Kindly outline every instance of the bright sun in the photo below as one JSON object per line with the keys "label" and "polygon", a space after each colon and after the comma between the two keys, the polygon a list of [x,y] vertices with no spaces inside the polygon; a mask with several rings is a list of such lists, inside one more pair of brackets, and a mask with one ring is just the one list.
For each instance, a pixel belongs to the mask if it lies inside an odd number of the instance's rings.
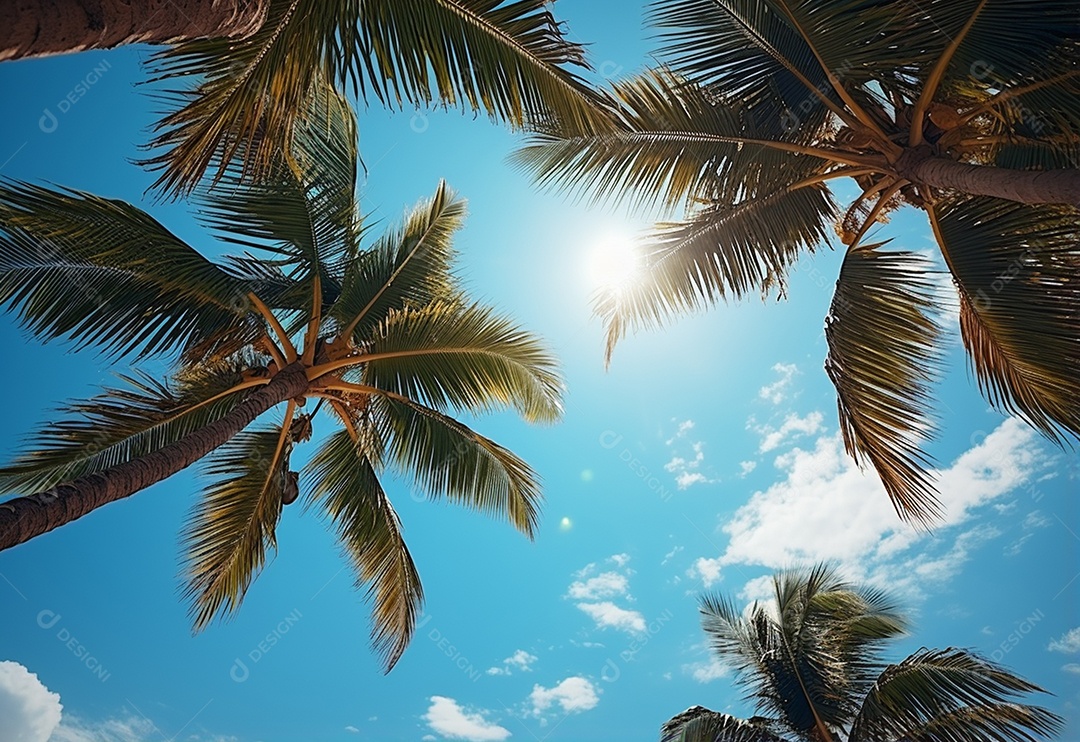
{"label": "bright sun", "polygon": [[632,286],[639,276],[641,259],[634,237],[630,233],[612,231],[605,234],[594,244],[588,255],[585,269],[588,282],[592,290],[615,291],[623,291]]}

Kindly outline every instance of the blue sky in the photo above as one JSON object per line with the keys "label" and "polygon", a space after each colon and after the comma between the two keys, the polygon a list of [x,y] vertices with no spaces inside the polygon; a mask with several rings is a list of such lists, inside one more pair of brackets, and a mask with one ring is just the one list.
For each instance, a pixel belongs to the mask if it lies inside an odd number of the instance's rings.
{"label": "blue sky", "polygon": [[[602,328],[589,311],[598,248],[640,226],[641,219],[537,191],[505,161],[517,140],[486,120],[442,112],[389,114],[374,108],[360,113],[364,211],[386,226],[445,179],[470,202],[470,218],[459,238],[462,270],[473,291],[545,337],[562,359],[568,390],[566,419],[556,427],[530,428],[509,415],[484,419],[478,428],[526,458],[545,478],[544,518],[535,543],[483,516],[416,499],[401,482],[388,485],[425,584],[427,613],[398,668],[385,677],[368,645],[369,611],[324,524],[310,513],[287,509],[279,533],[280,550],[250,591],[239,616],[193,637],[180,596],[178,533],[199,486],[195,468],[0,557],[0,718],[47,730],[56,725],[56,693],[64,710],[53,740],[489,740],[649,740],[670,716],[693,704],[749,715],[726,669],[710,661],[697,620],[697,596],[706,588],[750,598],[763,596],[763,577],[780,567],[828,558],[854,577],[893,589],[914,619],[913,635],[895,645],[896,660],[922,646],[963,646],[992,656],[1054,693],[1041,702],[1072,720],[1080,703],[1080,463],[1022,426],[988,410],[968,375],[958,340],[951,340],[950,368],[937,393],[943,431],[930,450],[939,462],[946,519],[932,534],[915,532],[898,521],[878,483],[852,466],[838,441],[834,395],[822,368],[826,350],[822,329],[841,255],[825,250],[799,264],[787,300],[728,305],[623,342],[605,373]],[[138,203],[153,177],[133,164],[155,118],[155,103],[140,89],[142,48],[0,64],[0,86],[9,105],[0,125],[0,176],[72,187]],[[0,319],[8,418],[0,433],[5,458],[62,400],[85,397],[114,377],[101,358],[33,341],[5,315]],[[638,6],[613,0],[563,0],[556,9],[604,76],[619,77],[645,65],[649,44]],[[183,204],[141,204],[200,250],[219,250]],[[933,247],[919,214],[903,211],[881,232],[912,250]],[[1064,739],[1080,739],[1080,722],[1071,721]]]}

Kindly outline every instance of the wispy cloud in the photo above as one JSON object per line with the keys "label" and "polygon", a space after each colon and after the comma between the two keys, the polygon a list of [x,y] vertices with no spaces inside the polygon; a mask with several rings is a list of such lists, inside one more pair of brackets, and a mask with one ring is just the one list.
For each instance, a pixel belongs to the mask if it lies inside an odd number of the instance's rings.
{"label": "wispy cloud", "polygon": [[1052,641],[1047,648],[1051,651],[1065,653],[1075,653],[1080,652],[1080,625],[1070,630],[1060,637]]}
{"label": "wispy cloud", "polygon": [[776,381],[759,389],[759,397],[775,405],[779,405],[788,399],[794,377],[799,373],[796,364],[787,364],[777,363],[771,369],[781,377]]}
{"label": "wispy cloud", "polygon": [[528,672],[532,671],[532,666],[539,658],[524,650],[518,649],[509,657],[502,660],[501,665],[489,668],[486,672],[490,675],[510,675],[515,671],[524,672]]}
{"label": "wispy cloud", "polygon": [[568,591],[568,596],[573,599],[590,600],[626,595],[628,591],[628,577],[616,572],[605,572],[582,581],[576,581],[571,584]]}
{"label": "wispy cloud", "polygon": [[821,412],[815,411],[801,418],[795,413],[788,414],[779,428],[775,429],[769,426],[762,426],[756,430],[763,436],[759,445],[759,453],[767,453],[776,449],[788,441],[807,435],[814,435],[821,431],[824,418]]}
{"label": "wispy cloud", "polygon": [[[696,484],[711,483],[719,480],[708,476],[702,471],[705,460],[704,441],[690,441],[690,454],[673,453],[672,457],[664,466],[665,470],[673,474],[678,488],[684,490]],[[692,420],[686,420],[679,424],[676,434],[666,441],[666,445],[673,449],[685,447],[686,434],[696,426]]]}

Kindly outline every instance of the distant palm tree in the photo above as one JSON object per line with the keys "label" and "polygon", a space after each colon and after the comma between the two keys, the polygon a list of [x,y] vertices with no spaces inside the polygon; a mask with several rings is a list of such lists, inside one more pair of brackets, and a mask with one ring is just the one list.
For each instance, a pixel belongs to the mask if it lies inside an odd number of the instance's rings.
{"label": "distant palm tree", "polygon": [[[40,339],[66,338],[120,355],[164,357],[174,363],[167,382],[142,374],[127,378],[127,385],[71,407],[74,417],[45,425],[22,456],[0,472],[0,490],[33,494],[0,502],[0,549],[9,548],[164,479],[207,455],[209,483],[185,533],[189,595],[196,627],[237,609],[264,562],[284,505],[296,500],[302,488],[289,462],[295,448],[312,437],[315,414],[322,410],[337,426],[307,462],[305,492],[311,504],[332,522],[362,582],[371,582],[375,613],[374,640],[391,667],[409,642],[422,596],[420,582],[380,476],[389,469],[412,479],[427,493],[503,517],[530,537],[537,523],[540,494],[537,476],[520,458],[448,415],[455,410],[473,414],[511,407],[533,423],[558,419],[562,386],[554,358],[535,337],[464,294],[453,272],[452,236],[462,223],[466,207],[444,185],[402,225],[365,250],[356,196],[356,124],[346,100],[326,90],[296,133],[294,150],[300,170],[284,165],[263,185],[242,184],[236,166],[229,169],[218,188],[199,191],[200,216],[225,240],[259,252],[212,263],[135,206],[86,194],[12,183],[0,188],[0,303],[17,312],[24,326]],[[250,423],[270,412],[273,420],[248,430]]]}
{"label": "distant palm tree", "polygon": [[963,649],[921,649],[897,664],[886,665],[881,656],[885,642],[905,633],[906,623],[888,597],[878,590],[855,587],[839,579],[833,569],[821,565],[809,570],[789,570],[773,576],[773,602],[753,604],[745,613],[724,596],[704,596],[700,603],[703,627],[718,658],[736,671],[738,682],[761,715],[745,720],[696,706],[668,721],[662,728],[662,742],[782,742],[800,740],[815,742],[897,742],[934,741],[1025,742],[1056,735],[1062,720],[1045,709],[1015,702],[1014,697],[1043,690],[1001,667]]}
{"label": "distant palm tree", "polygon": [[[595,308],[608,325],[607,357],[628,329],[650,328],[726,298],[785,291],[786,275],[800,256],[828,243],[834,228],[847,248],[826,327],[829,375],[838,391],[841,426],[849,454],[874,466],[899,512],[908,519],[932,520],[939,510],[928,457],[919,449],[934,427],[929,390],[945,348],[936,316],[947,306],[930,276],[932,264],[912,247],[902,252],[868,240],[870,229],[905,204],[925,211],[959,297],[960,330],[980,387],[994,407],[1021,417],[1054,440],[1080,435],[1080,259],[1077,211],[1080,195],[1080,5],[1073,0],[1031,3],[1000,0],[656,0],[651,6],[669,64],[616,85],[606,104],[615,128],[597,131],[553,124],[518,155],[542,183],[686,210],[685,221],[660,225],[644,250],[639,281],[601,292]],[[830,187],[842,178],[853,179],[859,195],[840,211]]]}
{"label": "distant palm tree", "polygon": [[[583,46],[568,41],[547,0],[263,0],[249,2],[193,0],[142,5],[108,0],[88,9],[81,0],[65,0],[59,3],[6,3],[0,11],[0,59],[86,49],[142,41],[173,44],[150,61],[156,80],[167,80],[173,86],[165,96],[179,106],[160,121],[153,146],[161,149],[148,163],[165,168],[156,186],[174,194],[187,195],[210,168],[219,178],[235,156],[244,155],[243,175],[260,178],[274,165],[277,148],[292,141],[292,132],[322,78],[332,80],[338,89],[394,106],[426,106],[434,103],[485,114],[519,128],[534,120],[559,117],[578,124],[600,121],[591,91],[570,68],[587,69]],[[176,91],[176,79],[187,85]]]}

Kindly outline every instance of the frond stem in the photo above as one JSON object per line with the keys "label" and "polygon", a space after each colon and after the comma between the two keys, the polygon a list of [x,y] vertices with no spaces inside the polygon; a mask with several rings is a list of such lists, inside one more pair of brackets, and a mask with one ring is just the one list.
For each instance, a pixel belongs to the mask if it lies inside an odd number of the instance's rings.
{"label": "frond stem", "polygon": [[282,347],[287,365],[293,362],[299,357],[296,349],[279,321],[267,305],[253,292],[249,292],[248,297],[260,314],[268,323],[278,337]]}
{"label": "frond stem", "polygon": [[915,147],[923,144],[924,122],[926,113],[955,53],[987,3],[987,0],[980,0],[965,24],[956,35],[938,60],[926,82],[913,110],[911,128],[909,134],[909,147]]}

